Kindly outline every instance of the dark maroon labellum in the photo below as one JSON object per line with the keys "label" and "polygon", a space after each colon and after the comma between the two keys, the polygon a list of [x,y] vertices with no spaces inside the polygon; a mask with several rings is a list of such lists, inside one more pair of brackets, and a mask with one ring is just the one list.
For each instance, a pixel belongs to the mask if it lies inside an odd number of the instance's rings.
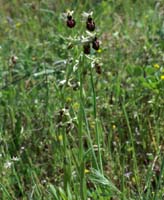
{"label": "dark maroon labellum", "polygon": [[86,28],[90,31],[94,31],[95,29],[95,23],[91,17],[88,17],[86,24]]}
{"label": "dark maroon labellum", "polygon": [[95,64],[95,68],[97,73],[100,74],[102,73],[100,64],[96,63]]}
{"label": "dark maroon labellum", "polygon": [[17,63],[17,58],[14,56],[13,57],[12,55],[11,60],[14,65]]}
{"label": "dark maroon labellum", "polygon": [[85,44],[83,47],[84,53],[86,54],[90,54],[90,44]]}
{"label": "dark maroon labellum", "polygon": [[67,25],[69,28],[73,28],[74,27],[76,23],[74,19],[73,20],[72,16],[68,15],[70,16],[67,16]]}
{"label": "dark maroon labellum", "polygon": [[92,48],[96,50],[98,50],[100,45],[99,46],[99,42],[97,38],[96,36],[92,42]]}

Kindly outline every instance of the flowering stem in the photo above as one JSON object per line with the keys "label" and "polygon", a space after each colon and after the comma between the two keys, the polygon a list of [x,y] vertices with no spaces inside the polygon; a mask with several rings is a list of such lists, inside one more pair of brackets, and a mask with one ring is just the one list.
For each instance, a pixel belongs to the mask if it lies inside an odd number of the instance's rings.
{"label": "flowering stem", "polygon": [[94,86],[93,76],[92,67],[90,67],[90,72],[91,78],[90,76],[91,82],[91,84],[93,96],[93,113],[95,121],[95,125],[96,137],[96,141],[98,149],[98,158],[99,168],[101,172],[102,173],[103,173],[102,160],[101,156],[100,143],[100,136],[99,132],[98,128],[99,130],[98,123],[97,115],[96,100],[96,94]]}
{"label": "flowering stem", "polygon": [[86,188],[86,183],[84,173],[85,166],[84,159],[83,139],[83,104],[84,100],[83,93],[83,71],[84,61],[84,57],[82,54],[80,57],[79,68],[78,74],[79,72],[80,89],[79,93],[80,107],[78,117],[78,124],[79,142],[79,156],[80,164],[79,168],[80,174],[80,195],[82,200],[85,200],[86,198],[86,192],[85,194]]}

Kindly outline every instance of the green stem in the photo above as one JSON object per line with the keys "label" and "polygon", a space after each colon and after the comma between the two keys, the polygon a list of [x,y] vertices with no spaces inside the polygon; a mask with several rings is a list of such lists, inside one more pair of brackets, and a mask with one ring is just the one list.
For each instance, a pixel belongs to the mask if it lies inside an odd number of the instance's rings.
{"label": "green stem", "polygon": [[83,73],[84,61],[84,57],[82,54],[80,57],[79,70],[79,74],[80,88],[79,93],[80,107],[78,117],[78,121],[79,127],[78,125],[79,139],[79,152],[80,168],[79,166],[80,174],[80,195],[82,200],[85,200],[86,198],[85,191],[86,185],[84,173],[85,168],[84,157],[83,140],[83,104],[84,100],[83,95]]}
{"label": "green stem", "polygon": [[130,136],[131,143],[132,147],[132,154],[133,162],[134,174],[138,190],[139,194],[141,194],[140,191],[139,175],[137,164],[137,159],[136,155],[134,142],[134,138],[130,124],[127,112],[126,111],[125,105],[123,103],[122,107],[123,111],[126,121],[128,129]]}
{"label": "green stem", "polygon": [[93,96],[93,113],[95,121],[95,125],[96,137],[96,141],[98,148],[98,158],[99,168],[102,174],[103,172],[102,159],[101,154],[100,137],[98,123],[97,114],[96,99],[96,93],[95,91],[93,77],[92,69],[90,66],[90,70],[91,78],[90,76],[91,80],[91,84]]}

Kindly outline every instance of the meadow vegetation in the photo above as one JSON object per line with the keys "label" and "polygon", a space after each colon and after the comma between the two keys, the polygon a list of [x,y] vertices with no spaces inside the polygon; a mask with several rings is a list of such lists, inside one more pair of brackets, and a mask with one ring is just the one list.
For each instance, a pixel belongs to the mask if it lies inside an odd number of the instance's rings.
{"label": "meadow vegetation", "polygon": [[[101,0],[89,1],[49,0],[45,1],[41,0],[0,0],[0,7],[0,200],[7,200],[134,200],[164,200],[164,4],[163,0]],[[86,30],[86,15],[93,11],[92,18],[95,23],[95,30]],[[70,19],[75,19],[75,25],[72,21],[67,25],[68,9],[75,11]]]}

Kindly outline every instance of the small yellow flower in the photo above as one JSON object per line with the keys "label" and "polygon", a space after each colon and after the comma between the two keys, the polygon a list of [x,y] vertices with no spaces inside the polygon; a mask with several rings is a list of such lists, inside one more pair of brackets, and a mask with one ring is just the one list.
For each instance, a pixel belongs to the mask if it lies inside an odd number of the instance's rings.
{"label": "small yellow flower", "polygon": [[132,182],[135,183],[136,183],[136,181],[135,177],[132,177]]}
{"label": "small yellow flower", "polygon": [[159,69],[160,68],[159,64],[154,64],[154,66],[153,64],[154,68]]}
{"label": "small yellow flower", "polygon": [[160,79],[161,77],[161,80],[164,80],[164,75],[161,75]]}
{"label": "small yellow flower", "polygon": [[72,106],[75,111],[78,111],[80,104],[79,106],[79,102],[78,104],[77,102],[72,105],[74,106]]}
{"label": "small yellow flower", "polygon": [[113,124],[112,127],[113,131],[114,130],[116,129],[116,125]]}
{"label": "small yellow flower", "polygon": [[37,58],[34,56],[32,57],[32,61],[36,61]]}
{"label": "small yellow flower", "polygon": [[60,136],[59,134],[58,139],[60,142],[63,140],[63,136],[61,135]]}
{"label": "small yellow flower", "polygon": [[18,28],[22,25],[19,21],[18,24],[17,22],[15,26],[17,27],[15,28]]}
{"label": "small yellow flower", "polygon": [[90,171],[91,170],[85,169],[84,172],[86,174],[88,174]]}
{"label": "small yellow flower", "polygon": [[72,101],[71,97],[67,97],[66,100],[67,103],[70,103]]}
{"label": "small yellow flower", "polygon": [[93,121],[90,122],[90,126],[93,130],[95,127],[95,122]]}
{"label": "small yellow flower", "polygon": [[97,53],[101,53],[102,51],[102,49],[99,49],[98,48]]}

